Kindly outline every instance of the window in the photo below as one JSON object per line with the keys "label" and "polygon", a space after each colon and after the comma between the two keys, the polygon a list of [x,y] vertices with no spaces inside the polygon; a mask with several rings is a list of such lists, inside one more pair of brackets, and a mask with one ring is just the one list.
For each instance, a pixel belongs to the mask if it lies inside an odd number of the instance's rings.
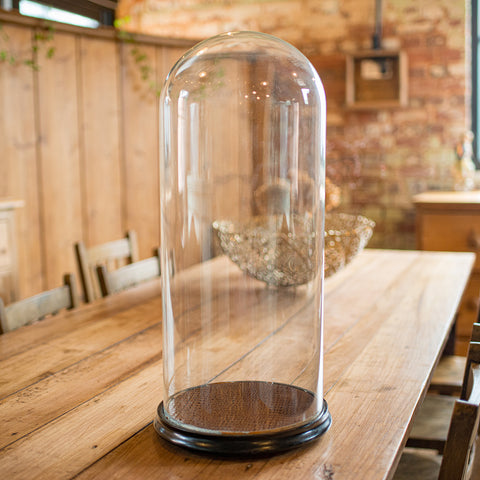
{"label": "window", "polygon": [[103,25],[113,25],[117,0],[85,0],[81,1],[77,0],[10,0],[11,7],[18,10],[24,15],[45,18],[55,21],[93,28]]}
{"label": "window", "polygon": [[472,130],[474,133],[474,156],[476,160],[477,168],[480,166],[479,162],[480,158],[480,91],[480,77],[479,73],[480,61],[479,57],[480,53],[479,42],[480,42],[478,29],[479,21],[479,17],[478,0],[472,0],[471,18],[472,18],[471,30],[472,46],[471,44],[472,56]]}

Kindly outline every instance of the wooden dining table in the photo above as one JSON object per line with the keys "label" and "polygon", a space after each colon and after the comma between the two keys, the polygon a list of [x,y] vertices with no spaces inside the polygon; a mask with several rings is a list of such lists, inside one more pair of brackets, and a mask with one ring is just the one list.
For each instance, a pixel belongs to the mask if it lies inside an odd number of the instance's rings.
{"label": "wooden dining table", "polygon": [[[366,249],[348,265],[325,281],[324,322],[324,393],[332,418],[331,428],[313,443],[280,454],[257,458],[225,458],[199,454],[173,445],[159,437],[152,424],[158,404],[162,399],[162,307],[160,278],[0,336],[0,479],[7,479],[197,479],[335,479],[375,480],[392,478],[415,415],[427,391],[431,377],[454,322],[455,314],[474,262],[473,253],[403,251]],[[232,268],[232,264],[225,256],[215,259],[216,268]]]}

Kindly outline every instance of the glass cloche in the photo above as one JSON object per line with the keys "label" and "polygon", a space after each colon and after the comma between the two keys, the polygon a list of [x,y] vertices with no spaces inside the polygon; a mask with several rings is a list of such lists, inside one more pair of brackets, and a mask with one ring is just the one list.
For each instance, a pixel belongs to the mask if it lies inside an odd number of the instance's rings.
{"label": "glass cloche", "polygon": [[323,288],[326,100],[321,80],[308,59],[295,47],[275,37],[257,32],[232,32],[216,36],[196,45],[179,59],[167,77],[160,100],[161,173],[161,235],[163,290],[163,371],[164,397],[154,423],[157,432],[169,441],[194,450],[225,455],[252,455],[279,452],[316,439],[330,427],[331,419],[323,394]]}

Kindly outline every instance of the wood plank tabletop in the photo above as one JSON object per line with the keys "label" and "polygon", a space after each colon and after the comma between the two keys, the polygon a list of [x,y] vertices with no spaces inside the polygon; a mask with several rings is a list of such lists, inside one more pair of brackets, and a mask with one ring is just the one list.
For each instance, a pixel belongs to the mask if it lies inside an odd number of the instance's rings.
{"label": "wood plank tabletop", "polygon": [[[445,343],[474,261],[473,253],[461,253],[379,250],[367,249],[342,270],[325,281],[324,360],[324,394],[332,416],[332,428],[315,442],[287,453],[260,459],[224,459],[198,455],[173,446],[158,437],[151,423],[162,397],[162,313],[160,280],[155,280],[27,327],[0,336],[0,478],[17,479],[116,479],[162,478],[177,479],[249,478],[262,479],[389,479],[393,474],[415,413],[425,394],[434,368]],[[224,257],[214,260],[216,266],[236,275],[244,275]],[[278,358],[287,364],[290,358]]]}

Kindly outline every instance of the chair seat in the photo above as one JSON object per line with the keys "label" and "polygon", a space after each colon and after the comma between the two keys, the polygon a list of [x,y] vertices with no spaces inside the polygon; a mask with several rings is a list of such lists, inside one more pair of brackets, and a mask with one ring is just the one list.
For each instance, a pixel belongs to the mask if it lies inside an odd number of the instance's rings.
{"label": "chair seat", "polygon": [[442,453],[448,433],[449,425],[452,415],[456,399],[450,396],[436,395],[429,394],[426,397],[418,413],[415,417],[410,437],[407,441],[407,447],[426,448],[433,448]]}
{"label": "chair seat", "polygon": [[443,394],[455,394],[459,395],[461,391],[466,361],[466,357],[454,355],[446,355],[440,359],[440,361],[434,373],[430,386],[430,391],[432,391]]}
{"label": "chair seat", "polygon": [[436,452],[431,450],[417,449],[412,449],[406,448],[402,454],[400,461],[394,476],[392,480],[438,480],[439,473],[442,459],[442,456]]}
{"label": "chair seat", "polygon": [[469,345],[464,378],[460,398],[448,396],[429,394],[425,399],[414,420],[410,437],[400,459],[396,472],[393,477],[394,480],[434,480],[473,480],[479,478],[478,461],[478,435],[480,416],[480,341],[480,323],[474,323],[472,333],[472,339]]}

